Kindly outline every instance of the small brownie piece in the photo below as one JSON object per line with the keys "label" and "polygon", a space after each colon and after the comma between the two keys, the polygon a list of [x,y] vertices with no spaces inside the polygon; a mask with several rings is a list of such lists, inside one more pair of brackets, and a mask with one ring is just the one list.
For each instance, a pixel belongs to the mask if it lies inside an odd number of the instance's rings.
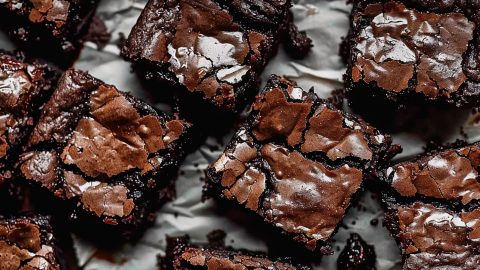
{"label": "small brownie piece", "polygon": [[134,68],[146,79],[169,84],[180,95],[188,99],[193,96],[199,97],[218,108],[228,111],[236,111],[243,107],[249,98],[253,97],[256,92],[259,74],[274,53],[285,29],[285,24],[289,24],[288,14],[291,4],[290,0],[271,1],[267,0],[172,0],[150,0],[130,34],[122,51],[123,56],[134,63]]}
{"label": "small brownie piece", "polygon": [[49,217],[43,216],[23,216],[7,218],[0,216],[0,269],[19,270],[35,269],[42,270],[56,270],[67,269],[59,242],[58,236],[52,228]]}
{"label": "small brownie piece", "polygon": [[478,205],[480,198],[479,168],[480,164],[480,144],[477,143],[469,145],[463,142],[433,150],[414,159],[396,164],[388,168],[382,180],[386,182],[393,187],[397,194],[409,199],[432,200],[440,200],[456,206],[461,207],[470,204]]}
{"label": "small brownie piece", "polygon": [[310,250],[319,250],[326,254],[331,252],[329,241],[350,205],[352,200],[361,188],[363,180],[369,178],[376,173],[376,169],[391,157],[397,148],[392,146],[390,136],[383,134],[359,119],[335,108],[328,102],[317,97],[313,92],[307,93],[288,80],[273,76],[262,93],[256,98],[246,123],[238,130],[220,158],[207,168],[206,195],[227,199],[254,211],[268,223],[277,227],[291,239],[303,244]]}
{"label": "small brownie piece", "polygon": [[345,247],[339,256],[337,260],[337,268],[341,270],[376,270],[375,263],[376,265],[376,256],[375,251],[373,246],[368,244],[356,233],[352,233],[349,238]]}
{"label": "small brownie piece", "polygon": [[11,54],[0,51],[0,184],[13,176],[12,165],[16,162],[21,149],[39,116],[41,107],[52,93],[58,79],[59,73],[48,66],[37,61],[27,61],[21,53]]}
{"label": "small brownie piece", "polygon": [[293,270],[295,269],[308,270],[312,268],[302,265],[292,264],[289,259],[281,260],[271,260],[263,253],[244,250],[236,250],[229,247],[219,246],[215,247],[209,246],[201,246],[193,245],[189,243],[188,237],[182,237],[178,238],[169,238],[168,243],[166,257],[160,257],[159,264],[161,270],[176,270],[201,269],[216,270],[214,269],[233,270],[241,269],[244,270],[267,270],[271,269],[286,270]]}
{"label": "small brownie piece", "polygon": [[61,203],[71,214],[72,220],[79,220],[78,224],[84,227],[89,223],[103,226],[110,232],[119,233],[128,238],[137,232],[152,216],[153,207],[160,201],[171,198],[174,194],[173,179],[182,158],[190,124],[176,118],[157,111],[145,103],[102,82],[83,72],[70,69],[64,74],[50,100],[46,103],[41,116],[29,139],[28,146],[29,151],[22,155],[20,169],[23,177],[65,202]]}
{"label": "small brownie piece", "polygon": [[480,262],[480,210],[478,209],[480,196],[480,185],[478,181],[478,170],[480,163],[480,148],[478,143],[470,145],[462,142],[438,148],[422,155],[415,159],[396,164],[387,169],[383,181],[388,183],[388,188],[381,193],[387,210],[385,224],[400,245],[404,260],[404,269],[477,269]]}
{"label": "small brownie piece", "polygon": [[24,50],[39,56],[46,57],[64,67],[68,67],[72,62],[77,57],[82,45],[82,38],[88,30],[90,21],[95,11],[98,0],[4,0],[0,2],[0,17],[2,21],[1,25],[20,46]]}
{"label": "small brownie piece", "polygon": [[345,77],[347,93],[361,95],[380,96],[401,104],[407,104],[413,100],[441,101],[441,103],[452,103],[457,106],[470,105],[478,105],[480,101],[480,2],[455,0],[444,1],[416,0],[395,1],[387,0],[355,0],[351,18],[351,29],[347,38],[348,46],[348,69]]}

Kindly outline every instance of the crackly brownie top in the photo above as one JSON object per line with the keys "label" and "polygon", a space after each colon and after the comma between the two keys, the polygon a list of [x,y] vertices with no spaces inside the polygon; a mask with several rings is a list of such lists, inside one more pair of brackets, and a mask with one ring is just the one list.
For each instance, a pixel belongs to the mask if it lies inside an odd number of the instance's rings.
{"label": "crackly brownie top", "polygon": [[358,12],[354,12],[354,25],[362,25],[355,35],[352,55],[353,59],[351,75],[354,82],[362,81],[374,84],[387,91],[397,93],[410,89],[429,98],[448,97],[460,90],[463,84],[476,77],[467,71],[469,64],[464,61],[464,57],[469,49],[469,45],[478,34],[474,20],[479,14],[468,16],[467,9],[453,8],[448,12],[434,12],[439,5],[453,6],[455,1],[435,1],[436,4],[427,5],[424,1],[410,1],[424,6],[420,10],[396,1],[384,1],[386,2],[365,4]]}
{"label": "crackly brownie top", "polygon": [[364,170],[368,170],[390,146],[390,138],[357,119],[342,112],[319,99],[312,93],[307,93],[285,79],[273,78],[263,93],[257,97],[247,122],[236,134],[226,150],[217,161],[210,166],[210,181],[217,181],[223,197],[234,200],[263,216],[267,221],[296,236],[297,240],[306,244],[309,248],[314,249],[318,240],[328,240],[343,217],[353,195],[361,186]]}
{"label": "crackly brownie top", "polygon": [[28,63],[17,57],[6,53],[0,52],[0,160],[6,157],[11,148],[21,143],[26,138],[28,131],[28,127],[33,127],[33,114],[41,104],[42,96],[45,92],[50,92],[54,78],[47,66],[39,63]]}
{"label": "crackly brownie top", "polygon": [[[151,0],[148,4],[130,35],[123,53],[130,59],[145,59],[152,62],[159,62],[168,66],[168,70],[173,73],[177,81],[189,91],[194,92],[201,92],[204,97],[220,107],[234,109],[236,102],[235,84],[246,83],[246,77],[259,65],[264,65],[264,47],[271,42],[272,36],[268,31],[258,30],[245,26],[244,22],[250,23],[249,18],[259,15],[258,20],[263,19],[268,21],[268,15],[278,16],[279,9],[283,16],[288,8],[288,1],[255,1],[256,5],[249,1],[228,1],[223,6],[212,0],[177,0],[173,1]],[[242,19],[234,18],[229,10],[234,10],[234,14],[240,14]],[[257,25],[267,26],[266,22]],[[280,23],[275,26],[278,30]],[[225,5],[230,6],[228,10]]]}
{"label": "crackly brownie top", "polygon": [[361,237],[361,236],[355,233],[352,233],[349,238],[345,247],[340,254],[337,260],[337,269],[348,270],[376,270],[376,254],[373,246],[366,243]]}
{"label": "crackly brownie top", "polygon": [[49,224],[49,219],[44,217],[27,218],[27,217],[10,219],[0,218],[0,259],[0,268],[5,269],[14,270],[18,269],[23,270],[31,269],[46,270],[61,269],[55,256],[54,236],[51,228]]}
{"label": "crackly brownie top", "polygon": [[189,243],[188,237],[182,237],[178,238],[168,238],[167,257],[161,258],[160,265],[162,270],[185,269],[194,269],[199,268],[211,270],[229,269],[233,270],[266,269],[291,270],[298,269],[309,270],[309,267],[302,265],[292,264],[289,259],[281,260],[274,260],[267,258],[266,254],[259,252],[253,252],[245,250],[237,250],[223,245],[217,246],[207,245],[203,246],[193,245]]}
{"label": "crackly brownie top", "polygon": [[136,201],[143,191],[158,186],[161,180],[154,177],[168,164],[175,163],[173,149],[175,143],[190,125],[176,118],[158,114],[153,108],[118,90],[113,86],[105,84],[80,71],[68,70],[60,82],[58,88],[45,106],[43,113],[30,138],[31,151],[23,155],[22,160],[21,171],[26,178],[38,182],[59,197],[71,199],[76,198],[85,210],[100,217],[105,217],[105,222],[117,222],[108,218],[126,218],[136,209]]}
{"label": "crackly brownie top", "polygon": [[66,26],[70,15],[71,6],[78,5],[76,0],[4,0],[0,2],[0,6],[3,6],[10,10],[28,18],[31,23],[38,24],[40,23],[47,26],[52,30],[54,35],[60,34]]}
{"label": "crackly brownie top", "polygon": [[480,163],[480,147],[476,144],[457,148],[449,149],[431,154],[427,154],[415,160],[403,162],[395,165],[387,169],[387,176],[393,187],[400,195],[407,197],[412,197],[417,195],[421,195],[432,198],[447,200],[453,202],[461,202],[464,206],[474,200],[480,200],[480,184],[478,180],[479,175],[478,170]]}
{"label": "crackly brownie top", "polygon": [[480,262],[479,246],[480,234],[480,210],[476,209],[469,212],[456,212],[429,204],[420,202],[416,202],[409,205],[401,205],[393,211],[398,224],[398,231],[395,233],[401,245],[405,260],[404,263],[404,269],[444,269],[449,268],[470,270],[477,269]]}

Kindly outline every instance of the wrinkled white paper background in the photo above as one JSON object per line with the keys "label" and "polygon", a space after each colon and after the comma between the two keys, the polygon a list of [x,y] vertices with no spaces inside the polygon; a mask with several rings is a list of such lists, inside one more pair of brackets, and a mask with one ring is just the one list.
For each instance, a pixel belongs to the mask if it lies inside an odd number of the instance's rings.
{"label": "wrinkled white paper background", "polygon": [[[227,243],[235,247],[256,250],[265,250],[267,245],[246,230],[244,225],[234,222],[224,214],[219,214],[212,201],[201,202],[201,178],[206,167],[219,156],[224,146],[220,146],[218,151],[212,152],[209,146],[218,144],[216,140],[210,139],[205,145],[187,157],[181,168],[181,173],[177,182],[177,199],[162,208],[154,226],[148,230],[138,244],[124,246],[116,253],[106,256],[104,251],[100,252],[93,246],[76,237],[75,244],[80,264],[84,269],[156,269],[156,255],[164,252],[166,235],[177,236],[189,234],[193,241],[206,242],[206,234],[215,229],[223,229],[227,234]],[[271,74],[285,75],[295,80],[306,90],[314,85],[316,93],[323,97],[328,97],[331,90],[341,88],[345,67],[338,55],[339,43],[348,30],[348,18],[350,7],[343,1],[300,0],[293,8],[296,23],[301,30],[306,30],[314,42],[313,52],[306,59],[299,61],[292,61],[281,48],[278,54],[269,64],[263,74],[264,80]],[[110,43],[101,51],[96,50],[96,45],[88,43],[75,67],[89,71],[92,75],[146,100],[152,100],[148,93],[143,89],[136,76],[131,71],[130,64],[124,61],[119,55],[117,44],[120,32],[127,36],[145,4],[146,0],[102,0],[97,12],[98,16],[103,19],[112,35]],[[336,259],[351,231],[358,233],[368,242],[375,245],[378,269],[399,269],[400,254],[394,241],[382,225],[382,212],[378,203],[367,192],[360,200],[359,205],[367,210],[357,210],[362,207],[355,207],[350,210],[344,222],[348,229],[342,227],[334,238],[335,256],[324,256],[320,265],[315,266],[315,269],[336,269]],[[459,137],[461,124],[470,141],[479,140],[479,126],[469,112],[433,114],[426,123],[420,123],[417,132],[413,133],[394,134],[394,141],[403,145],[404,151],[398,158],[407,158],[421,152],[425,143],[422,138],[437,134],[447,142]],[[9,50],[14,48],[0,32],[0,48]],[[379,225],[373,226],[369,223],[373,219],[379,219]],[[229,138],[223,140],[228,143]]]}

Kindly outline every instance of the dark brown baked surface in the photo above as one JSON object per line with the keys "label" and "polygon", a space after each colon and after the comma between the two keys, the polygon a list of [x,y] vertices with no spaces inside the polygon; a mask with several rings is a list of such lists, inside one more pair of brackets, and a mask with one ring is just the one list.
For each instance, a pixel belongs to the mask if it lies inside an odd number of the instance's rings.
{"label": "dark brown baked surface", "polygon": [[5,0],[0,2],[0,17],[2,20],[0,27],[6,30],[22,50],[32,53],[40,57],[45,57],[54,62],[64,67],[69,67],[72,62],[76,59],[81,48],[84,36],[88,30],[89,24],[97,5],[98,0]]}
{"label": "dark brown baked surface", "polygon": [[355,0],[351,18],[351,28],[347,39],[348,45],[347,56],[348,68],[345,78],[347,92],[353,97],[357,95],[382,96],[399,104],[408,104],[414,100],[440,101],[442,103],[451,103],[457,106],[478,105],[480,92],[480,2],[455,0],[443,1],[415,0],[400,1],[382,0]]}
{"label": "dark brown baked surface", "polygon": [[255,212],[266,221],[294,240],[304,244],[309,250],[320,250],[324,253],[331,253],[329,242],[350,205],[352,200],[361,188],[364,180],[376,174],[376,169],[388,161],[396,150],[392,145],[390,136],[380,132],[358,118],[337,109],[327,102],[318,98],[313,92],[307,93],[288,80],[277,77],[272,77],[265,89],[256,99],[245,124],[238,130],[220,158],[207,168],[206,194],[211,196],[227,199]]}
{"label": "dark brown baked surface", "polygon": [[174,197],[173,180],[183,156],[190,124],[171,115],[167,115],[157,111],[145,103],[100,81],[83,72],[69,69],[60,80],[58,87],[44,107],[41,116],[28,141],[28,150],[20,158],[20,175],[29,182],[56,197],[70,213],[70,217],[82,228],[90,224],[106,227],[109,232],[117,232],[126,237],[136,233],[151,219],[156,206],[159,201]]}
{"label": "dark brown baked surface", "polygon": [[[122,51],[123,56],[134,63],[134,68],[147,80],[165,83],[176,92],[189,96],[195,96],[207,101],[207,103],[226,111],[236,111],[246,105],[247,99],[253,96],[258,86],[258,75],[276,50],[278,43],[283,37],[284,28],[290,21],[288,14],[291,4],[289,0],[232,1],[216,0],[177,0],[173,1],[157,0],[150,0],[130,34]],[[298,43],[307,43],[307,52],[312,42],[299,36]],[[295,48],[303,46],[292,43]]]}
{"label": "dark brown baked surface", "polygon": [[52,93],[60,74],[58,72],[47,65],[34,60],[27,60],[21,53],[11,54],[6,52],[0,51],[0,184],[14,176],[13,168],[22,149],[39,116],[41,108]]}

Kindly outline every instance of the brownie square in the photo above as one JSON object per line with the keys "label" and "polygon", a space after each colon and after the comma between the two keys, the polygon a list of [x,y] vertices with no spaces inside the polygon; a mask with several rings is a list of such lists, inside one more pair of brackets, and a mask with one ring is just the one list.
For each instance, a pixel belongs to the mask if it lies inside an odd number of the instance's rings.
{"label": "brownie square", "polygon": [[262,0],[256,1],[192,0],[150,0],[130,34],[121,54],[134,64],[134,69],[149,81],[160,82],[169,86],[159,90],[164,92],[169,88],[179,95],[181,100],[206,100],[212,107],[231,112],[239,110],[255,95],[259,74],[276,50],[284,26],[290,22],[288,14],[291,4],[290,0],[270,1]]}
{"label": "brownie square", "polygon": [[310,267],[291,263],[289,259],[279,259],[273,260],[269,258],[263,253],[244,250],[236,250],[230,247],[205,245],[204,246],[190,244],[188,237],[182,237],[178,238],[172,238],[168,239],[167,253],[165,257],[160,257],[159,268],[162,270],[212,269],[224,269],[265,270],[269,269],[288,270],[292,270],[296,269],[303,270],[307,270],[311,269]]}
{"label": "brownie square", "polygon": [[210,196],[226,199],[253,211],[268,223],[276,227],[291,239],[303,244],[310,250],[319,250],[326,254],[332,252],[329,242],[343,218],[353,199],[361,189],[363,180],[367,179],[376,174],[376,169],[389,159],[398,148],[391,145],[391,137],[375,129],[360,119],[336,108],[326,101],[319,98],[312,92],[307,93],[288,80],[273,76],[262,93],[256,98],[245,124],[238,130],[220,158],[208,167],[207,172],[206,194]]}
{"label": "brownie square", "polygon": [[389,185],[382,193],[382,198],[386,208],[385,219],[385,224],[400,246],[403,257],[403,269],[477,269],[480,262],[479,242],[480,216],[479,204],[480,194],[480,185],[478,181],[478,171],[480,159],[480,149],[478,143],[472,144],[458,142],[428,152],[414,159],[393,165],[386,170],[381,180]]}
{"label": "brownie square", "polygon": [[32,61],[26,59],[21,53],[11,54],[6,52],[0,51],[0,184],[13,177],[13,165],[17,160],[21,150],[29,135],[40,113],[41,108],[53,91],[53,89],[60,75],[58,72],[47,65],[34,60]]}
{"label": "brownie square", "polygon": [[439,104],[449,103],[458,106],[475,106],[479,104],[480,84],[480,2],[455,0],[449,1],[413,0],[400,1],[382,0],[355,0],[351,16],[351,29],[347,38],[348,48],[348,68],[345,78],[347,92],[354,100],[363,96],[384,98],[398,104],[407,104],[418,101]]}
{"label": "brownie square", "polygon": [[60,245],[59,235],[52,229],[52,225],[49,217],[38,215],[31,215],[27,216],[7,217],[0,216],[0,269],[36,269],[55,270],[68,269],[64,261],[63,251]]}
{"label": "brownie square", "polygon": [[95,11],[98,0],[4,0],[0,2],[0,18],[2,18],[2,22],[0,26],[6,30],[22,49],[38,56],[45,57],[64,67],[68,67],[77,57],[83,42],[82,38],[87,33],[90,21]]}
{"label": "brownie square", "polygon": [[134,236],[154,217],[153,213],[159,201],[164,201],[174,196],[173,181],[184,152],[190,124],[172,115],[168,115],[158,111],[141,101],[81,71],[70,69],[64,74],[50,100],[46,103],[41,116],[28,141],[28,151],[21,156],[20,165],[20,173],[28,182],[33,183],[57,198],[78,226],[91,232],[94,225],[107,233],[118,234],[128,239]]}

